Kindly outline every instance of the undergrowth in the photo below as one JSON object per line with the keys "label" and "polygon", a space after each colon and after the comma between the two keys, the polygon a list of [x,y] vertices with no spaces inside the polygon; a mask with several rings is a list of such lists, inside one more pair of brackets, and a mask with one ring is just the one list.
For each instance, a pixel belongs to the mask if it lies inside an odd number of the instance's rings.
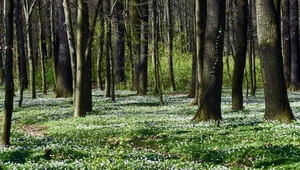
{"label": "undergrowth", "polygon": [[[224,90],[222,101],[222,108],[223,120],[220,127],[216,127],[214,122],[197,123],[190,120],[197,111],[197,106],[190,106],[191,99],[187,98],[185,94],[174,94],[164,95],[166,105],[161,106],[156,96],[136,96],[134,92],[126,91],[117,91],[117,103],[111,103],[109,98],[104,98],[102,91],[94,90],[93,95],[93,111],[82,118],[73,118],[71,98],[66,99],[60,98],[54,99],[50,92],[46,95],[38,94],[38,99],[33,100],[29,99],[29,92],[25,93],[23,108],[17,108],[18,93],[16,93],[11,142],[12,146],[8,148],[0,147],[0,169],[143,169],[265,169],[295,169],[300,168],[300,145],[299,136],[300,124],[297,120],[290,124],[285,124],[277,122],[267,122],[263,120],[264,104],[262,90],[256,96],[245,99],[245,110],[238,112],[231,112],[231,105],[230,90]],[[291,93],[289,96],[295,116],[299,119],[299,93]],[[3,98],[1,98],[0,105],[3,109]],[[2,130],[2,116],[0,130]]]}

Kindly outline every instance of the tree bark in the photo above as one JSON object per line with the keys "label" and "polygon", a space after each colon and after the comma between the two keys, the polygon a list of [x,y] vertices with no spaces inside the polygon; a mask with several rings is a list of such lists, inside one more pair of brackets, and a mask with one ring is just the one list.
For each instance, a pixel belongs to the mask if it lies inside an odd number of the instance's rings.
{"label": "tree bark", "polygon": [[290,84],[291,78],[291,55],[290,36],[290,17],[289,4],[289,0],[283,0],[282,3],[282,18],[283,16],[282,23],[282,27],[283,45],[283,54],[284,70],[284,74],[286,86],[288,89]]}
{"label": "tree bark", "polygon": [[84,116],[86,112],[85,105],[85,85],[84,87],[85,81],[86,70],[85,63],[85,47],[84,42],[85,44],[84,31],[85,31],[84,20],[88,19],[89,18],[84,18],[84,6],[85,0],[78,0],[77,15],[77,34],[76,38],[77,42],[76,49],[76,59],[77,63],[76,80],[76,92],[74,104],[74,117],[82,117]]}
{"label": "tree bark", "polygon": [[141,6],[141,27],[140,31],[141,39],[140,46],[141,44],[140,51],[141,56],[138,64],[137,65],[137,94],[140,95],[145,95],[147,94],[147,90],[148,72],[147,74],[148,68],[148,42],[149,26],[148,28],[149,20],[149,6],[148,4],[144,2]]}
{"label": "tree bark", "polygon": [[100,6],[100,11],[99,11],[101,15],[100,18],[100,24],[99,22],[100,29],[99,46],[99,55],[97,59],[97,80],[98,88],[102,90],[104,90],[102,78],[102,66],[104,46],[104,31],[105,33],[104,26],[104,17],[102,13],[103,13],[103,5]]}
{"label": "tree bark", "polygon": [[74,38],[74,34],[72,25],[71,14],[69,2],[69,0],[63,0],[63,4],[65,17],[66,28],[67,32],[68,42],[70,54],[71,63],[72,77],[73,99],[75,99],[76,91],[75,92],[76,84],[76,52]]}
{"label": "tree bark", "polygon": [[275,8],[278,4],[275,5],[273,0],[257,0],[256,4],[257,16],[257,26],[258,44],[261,64],[264,84],[265,103],[266,107],[264,117],[264,119],[269,120],[276,120],[289,123],[294,117],[291,110],[288,99],[287,94],[286,88],[284,80],[283,69],[283,64],[281,51],[280,36],[280,28],[279,13]]}
{"label": "tree bark", "polygon": [[[198,121],[205,121],[214,120],[218,121],[222,119],[221,112],[221,98],[223,65],[222,61],[223,51],[223,42],[225,23],[225,10],[226,6],[225,1],[221,0],[210,0],[206,2],[207,11],[206,14],[206,23],[204,49],[203,73],[200,85],[202,92],[199,92],[200,96],[200,100],[198,110],[193,120]],[[202,0],[199,7],[203,5]],[[201,1],[195,1],[199,3]],[[197,44],[197,45],[199,49],[199,44]]]}
{"label": "tree bark", "polygon": [[124,24],[123,12],[124,10],[124,5],[123,1],[119,0],[116,0],[116,3],[113,10],[114,10],[114,19],[113,17],[114,24],[114,53],[113,51],[114,59],[114,63],[115,77],[115,81],[117,84],[123,82],[125,82],[125,38],[124,29],[125,31]]}
{"label": "tree bark", "polygon": [[71,64],[69,47],[67,34],[66,27],[65,25],[60,23],[65,23],[65,16],[62,2],[61,0],[57,0],[57,25],[56,44],[57,48],[58,46],[57,53],[57,57],[56,55],[57,60],[56,77],[55,93],[55,97],[71,97],[73,93],[72,76]]}
{"label": "tree bark", "polygon": [[243,81],[245,66],[246,59],[247,43],[247,0],[234,0],[233,6],[234,8],[234,19],[233,17],[234,31],[236,36],[232,38],[234,38],[234,42],[235,50],[234,49],[235,54],[233,55],[234,59],[234,66],[232,84],[232,110],[237,111],[242,110],[243,108]]}
{"label": "tree bark", "polygon": [[176,91],[175,79],[174,76],[173,59],[173,35],[172,30],[173,32],[172,26],[172,22],[171,5],[170,0],[166,0],[165,7],[165,24],[167,32],[166,34],[167,44],[168,56],[169,74],[169,79],[170,83],[171,91]]}
{"label": "tree bark", "polygon": [[298,14],[298,0],[289,0],[290,20],[290,40],[291,68],[291,76],[289,90],[292,91],[299,91],[300,89],[300,65],[299,46],[299,33]]}
{"label": "tree bark", "polygon": [[13,29],[14,31],[13,24],[13,19],[14,1],[12,0],[5,0],[4,4],[5,8],[5,17],[4,15],[5,23],[5,53],[6,57],[5,62],[5,97],[3,114],[2,137],[2,145],[5,146],[9,146],[10,144],[11,124],[13,109],[14,84],[13,79]]}
{"label": "tree bark", "polygon": [[39,12],[38,10],[39,26],[39,51],[41,67],[42,83],[42,92],[43,94],[47,94],[46,80],[45,69],[45,53],[43,51],[43,42],[45,39],[43,31],[43,27],[41,13],[41,1],[39,0],[38,3],[38,8]]}
{"label": "tree bark", "polygon": [[34,59],[32,49],[32,31],[31,18],[32,12],[37,0],[34,0],[30,6],[28,0],[24,0],[24,5],[23,3],[25,18],[26,26],[27,34],[26,32],[27,40],[27,50],[29,63],[30,75],[30,83],[31,99],[35,99],[36,98],[36,94],[35,77],[35,72]]}

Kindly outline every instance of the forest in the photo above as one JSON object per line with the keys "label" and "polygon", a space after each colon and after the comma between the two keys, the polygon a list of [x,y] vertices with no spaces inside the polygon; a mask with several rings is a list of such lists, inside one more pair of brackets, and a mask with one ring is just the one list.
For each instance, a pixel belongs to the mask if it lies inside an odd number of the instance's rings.
{"label": "forest", "polygon": [[0,149],[0,170],[5,169],[296,169],[300,168],[300,144],[299,140],[300,96],[299,0],[120,0],[2,0],[0,4],[0,46],[0,127],[1,134]]}

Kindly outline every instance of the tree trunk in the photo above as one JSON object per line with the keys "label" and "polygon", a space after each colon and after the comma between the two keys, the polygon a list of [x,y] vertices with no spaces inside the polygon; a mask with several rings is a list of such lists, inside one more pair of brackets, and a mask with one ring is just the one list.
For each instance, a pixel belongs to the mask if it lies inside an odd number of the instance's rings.
{"label": "tree trunk", "polygon": [[56,81],[57,73],[56,69],[57,67],[57,58],[55,52],[56,54],[56,44],[54,28],[55,26],[54,21],[55,23],[54,18],[55,18],[54,11],[54,1],[56,0],[51,0],[50,9],[50,26],[51,38],[50,36],[51,42],[51,57],[53,60],[54,77],[55,82],[54,82],[56,85],[57,79]]}
{"label": "tree trunk", "polygon": [[115,81],[116,83],[120,83],[125,81],[125,73],[124,69],[125,65],[125,48],[124,21],[123,15],[124,5],[123,1],[119,0],[116,0],[116,3],[113,10],[114,10],[114,54],[114,61],[115,77]]}
{"label": "tree trunk", "polygon": [[234,0],[234,19],[233,17],[234,31],[236,36],[234,38],[235,54],[233,55],[234,59],[234,66],[232,84],[232,110],[237,111],[244,109],[243,108],[243,78],[244,74],[246,57],[247,45],[247,0]]}
{"label": "tree trunk", "polygon": [[141,44],[140,51],[141,57],[138,64],[137,65],[137,83],[138,81],[137,90],[137,94],[140,95],[145,95],[147,94],[147,90],[148,72],[147,74],[148,68],[148,38],[149,30],[148,26],[149,22],[149,6],[147,3],[143,3],[141,6],[141,27],[140,31],[141,39],[140,46]]}
{"label": "tree trunk", "polygon": [[57,58],[56,78],[55,93],[55,97],[71,97],[73,93],[72,76],[71,64],[69,47],[67,34],[66,27],[65,25],[60,23],[65,23],[65,16],[63,7],[62,2],[61,0],[57,0],[57,36],[56,41],[58,49]]}
{"label": "tree trunk", "polygon": [[284,75],[285,79],[286,87],[289,88],[291,79],[291,56],[290,31],[290,17],[289,4],[289,0],[286,0],[282,1],[282,17],[283,15],[282,23],[283,49],[283,53],[284,71]]}
{"label": "tree trunk", "polygon": [[38,10],[39,24],[39,54],[41,58],[40,57],[41,67],[42,83],[42,92],[43,94],[47,94],[46,82],[45,67],[45,53],[43,51],[43,42],[45,39],[43,31],[42,19],[41,14],[41,1],[39,0],[38,3],[38,8],[39,12]]}
{"label": "tree trunk", "polygon": [[63,5],[64,9],[65,19],[68,41],[69,48],[70,54],[71,63],[72,77],[73,99],[75,99],[76,91],[75,92],[76,86],[76,52],[74,38],[74,34],[72,25],[71,14],[69,2],[69,0],[63,0]]}
{"label": "tree trunk", "polygon": [[[225,23],[225,10],[226,6],[225,1],[221,0],[210,0],[206,2],[207,4],[207,15],[205,35],[204,51],[203,73],[200,85],[203,90],[200,94],[200,100],[198,110],[193,120],[198,121],[205,121],[214,120],[218,121],[222,119],[221,112],[221,99],[222,81],[223,65],[222,61],[223,49],[223,42]],[[200,6],[196,5],[199,7],[203,5],[202,1]],[[201,1],[195,1],[198,3]],[[196,45],[199,46],[199,44]]]}
{"label": "tree trunk", "polygon": [[14,31],[13,24],[13,19],[14,1],[12,0],[5,0],[4,7],[5,5],[5,17],[4,15],[5,23],[5,47],[6,45],[5,52],[6,57],[5,62],[5,98],[3,114],[2,137],[2,145],[5,146],[9,146],[10,144],[11,122],[12,118],[13,106],[14,86],[13,77],[13,35],[14,37],[13,29]]}
{"label": "tree trunk", "polygon": [[100,20],[100,24],[99,22],[100,29],[99,46],[99,55],[97,59],[97,80],[98,88],[102,90],[104,90],[102,78],[102,66],[104,46],[104,31],[105,33],[104,26],[104,17],[102,13],[103,13],[103,7],[101,4],[100,9],[100,15],[101,13]]}
{"label": "tree trunk", "polygon": [[266,106],[264,117],[264,119],[269,120],[276,120],[289,123],[294,117],[291,110],[288,99],[287,94],[286,88],[284,80],[283,69],[283,64],[281,52],[280,35],[280,28],[279,13],[275,8],[278,4],[274,5],[274,0],[257,0],[256,4],[257,14],[257,26],[258,44],[261,64],[264,83],[265,104]]}
{"label": "tree trunk", "polygon": [[298,0],[289,0],[290,20],[290,37],[291,65],[291,79],[289,89],[291,91],[296,91],[300,90],[300,65],[299,46],[299,33],[298,14]]}
{"label": "tree trunk", "polygon": [[85,105],[86,104],[85,99],[85,78],[86,74],[85,59],[85,40],[84,33],[86,26],[84,26],[84,20],[86,20],[89,18],[83,18],[87,15],[84,15],[84,6],[85,1],[83,0],[78,0],[77,15],[77,32],[76,41],[77,45],[76,46],[76,59],[77,63],[76,80],[76,92],[74,104],[74,117],[82,117],[84,116],[86,112]]}
{"label": "tree trunk", "polygon": [[105,13],[106,28],[105,32],[106,36],[106,42],[105,46],[106,50],[106,70],[105,87],[105,97],[111,97],[111,68],[110,59],[111,55],[110,57],[111,38],[111,22],[109,17],[110,13],[110,2],[109,0],[105,0],[103,1],[104,15]]}
{"label": "tree trunk", "polygon": [[158,23],[157,6],[157,0],[152,0],[152,37],[152,43],[153,47],[152,52],[152,56],[154,71],[154,78],[155,86],[156,86],[159,97],[160,103],[162,106],[164,103],[163,98],[160,81],[159,71],[159,67],[158,50]]}
{"label": "tree trunk", "polygon": [[166,36],[167,42],[168,57],[169,71],[169,78],[171,89],[171,91],[176,91],[175,80],[174,76],[173,61],[173,39],[172,26],[172,22],[171,5],[170,0],[166,0],[165,7],[165,24],[167,32]]}

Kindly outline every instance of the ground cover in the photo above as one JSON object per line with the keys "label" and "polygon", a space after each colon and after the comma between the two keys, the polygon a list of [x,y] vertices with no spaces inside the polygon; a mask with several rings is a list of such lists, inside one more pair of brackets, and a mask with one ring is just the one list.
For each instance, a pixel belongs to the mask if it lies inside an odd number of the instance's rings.
{"label": "ground cover", "polygon": [[[190,121],[197,110],[197,106],[190,106],[191,99],[187,98],[185,94],[169,94],[164,96],[166,105],[160,106],[157,97],[151,95],[143,97],[129,91],[117,91],[117,103],[113,103],[107,98],[103,98],[103,91],[93,90],[93,112],[88,113],[86,117],[74,119],[72,108],[71,99],[53,98],[51,94],[45,95],[38,93],[38,99],[33,100],[29,99],[29,95],[26,91],[23,108],[17,108],[17,100],[18,94],[16,93],[11,142],[12,146],[8,148],[0,147],[0,169],[143,169],[264,169],[295,169],[300,168],[300,124],[299,120],[300,102],[300,93],[289,93],[289,99],[297,120],[290,124],[263,121],[264,104],[262,90],[256,96],[245,99],[245,110],[238,112],[231,112],[230,90],[224,90],[222,101],[222,108],[223,120],[218,128],[214,122],[198,123]],[[3,98],[0,98],[0,107],[3,108]]]}

